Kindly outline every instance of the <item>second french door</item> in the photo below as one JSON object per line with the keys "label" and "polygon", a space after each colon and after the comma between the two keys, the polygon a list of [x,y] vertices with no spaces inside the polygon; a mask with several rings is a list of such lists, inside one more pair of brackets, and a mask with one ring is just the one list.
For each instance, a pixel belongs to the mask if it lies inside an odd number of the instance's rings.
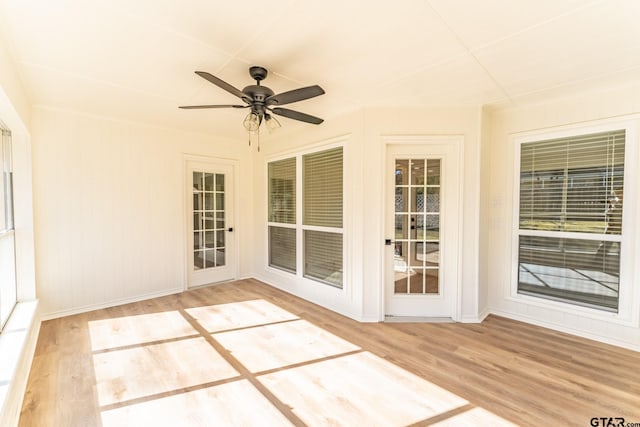
{"label": "second french door", "polygon": [[428,140],[423,143],[401,144],[389,144],[387,148],[386,216],[385,287],[385,315],[404,317],[436,317],[455,318],[458,286],[459,239],[459,222],[462,216],[459,210],[460,179],[459,174],[459,144],[453,141]]}
{"label": "second french door", "polygon": [[188,287],[197,286],[235,279],[234,233],[233,186],[233,165],[188,161],[186,175],[187,187],[187,212],[188,218],[187,237]]}

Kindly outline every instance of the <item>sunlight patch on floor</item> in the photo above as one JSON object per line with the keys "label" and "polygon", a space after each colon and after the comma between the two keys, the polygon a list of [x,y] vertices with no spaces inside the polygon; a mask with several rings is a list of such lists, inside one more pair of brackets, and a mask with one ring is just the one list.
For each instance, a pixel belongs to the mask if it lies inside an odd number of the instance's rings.
{"label": "sunlight patch on floor", "polygon": [[96,351],[169,339],[198,335],[198,333],[184,318],[178,311],[163,312],[92,321],[88,323],[92,346],[92,351]]}
{"label": "sunlight patch on floor", "polygon": [[289,426],[293,425],[275,407],[246,380],[241,380],[212,387],[153,400],[102,412],[102,427],[143,426],[282,426]]}
{"label": "sunlight patch on floor", "polygon": [[291,407],[294,413],[309,425],[356,426],[403,426],[415,423],[463,406],[469,402],[454,394],[398,367],[368,352],[363,352],[259,376],[258,379],[285,404]]}
{"label": "sunlight patch on floor", "polygon": [[304,320],[298,320],[289,322],[281,323],[215,334],[212,336],[232,353],[234,357],[253,373],[274,369],[358,350],[360,348]]}
{"label": "sunlight patch on floor", "polygon": [[473,426],[509,427],[517,427],[517,425],[510,422],[482,408],[476,407],[460,414],[452,416],[440,422],[430,425],[436,427],[450,427]]}
{"label": "sunlight patch on floor", "polygon": [[250,327],[285,321],[298,319],[298,317],[287,311],[265,300],[252,300],[247,301],[200,307],[184,310],[209,332],[217,332],[235,329]]}
{"label": "sunlight patch on floor", "polygon": [[239,373],[203,338],[201,337],[100,353],[94,355],[94,366],[99,405],[103,406],[166,392],[190,386],[198,385],[235,377]]}

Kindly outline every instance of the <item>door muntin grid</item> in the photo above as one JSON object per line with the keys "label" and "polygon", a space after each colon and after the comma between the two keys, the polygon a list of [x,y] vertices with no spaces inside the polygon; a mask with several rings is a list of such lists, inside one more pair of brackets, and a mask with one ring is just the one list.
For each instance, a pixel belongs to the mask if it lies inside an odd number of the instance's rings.
{"label": "door muntin grid", "polygon": [[226,229],[225,210],[225,174],[198,171],[193,171],[193,270],[198,270],[226,266],[226,238],[225,233]]}
{"label": "door muntin grid", "polygon": [[395,209],[394,218],[395,222],[394,251],[394,294],[421,295],[437,295],[441,293],[440,273],[441,261],[440,234],[441,214],[441,160],[428,158],[407,158],[395,160]]}

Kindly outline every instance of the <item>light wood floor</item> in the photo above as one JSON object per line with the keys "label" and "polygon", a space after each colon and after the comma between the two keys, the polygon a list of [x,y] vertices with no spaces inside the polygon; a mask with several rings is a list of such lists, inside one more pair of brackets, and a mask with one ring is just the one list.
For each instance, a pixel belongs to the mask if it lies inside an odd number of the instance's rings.
{"label": "light wood floor", "polygon": [[345,425],[350,426],[460,425],[589,426],[592,417],[624,417],[627,422],[640,422],[640,353],[630,351],[495,316],[480,324],[414,323],[361,324],[253,280],[245,280],[43,322],[20,419],[20,426],[54,427],[127,426]]}

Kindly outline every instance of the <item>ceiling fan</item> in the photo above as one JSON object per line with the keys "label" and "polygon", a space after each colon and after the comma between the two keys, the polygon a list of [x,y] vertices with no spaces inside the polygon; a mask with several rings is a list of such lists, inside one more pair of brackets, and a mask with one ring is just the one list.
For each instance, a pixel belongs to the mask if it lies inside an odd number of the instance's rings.
{"label": "ceiling fan", "polygon": [[230,108],[250,108],[251,112],[246,117],[243,124],[246,129],[251,132],[257,131],[264,120],[269,131],[281,126],[271,113],[296,120],[318,125],[324,120],[311,115],[281,107],[280,106],[312,98],[324,94],[324,90],[319,85],[314,85],[276,94],[269,88],[259,83],[267,77],[268,70],[259,66],[253,66],[249,68],[249,73],[256,83],[245,87],[242,91],[207,72],[201,71],[194,71],[201,77],[241,99],[244,104],[216,105],[204,105],[182,106],[178,108],[187,109]]}

